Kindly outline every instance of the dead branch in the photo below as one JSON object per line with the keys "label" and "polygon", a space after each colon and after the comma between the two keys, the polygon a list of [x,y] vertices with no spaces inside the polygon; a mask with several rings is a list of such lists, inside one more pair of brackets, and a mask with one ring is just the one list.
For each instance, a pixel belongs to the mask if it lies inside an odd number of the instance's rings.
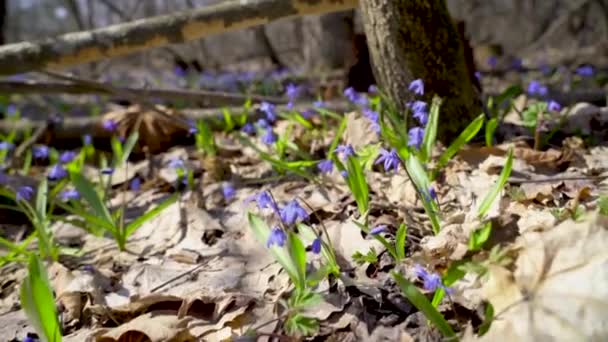
{"label": "dead branch", "polygon": [[[174,101],[183,101],[205,107],[217,107],[225,105],[238,105],[243,103],[248,99],[255,101],[266,101],[276,103],[286,103],[287,101],[283,98],[253,95],[248,96],[246,95],[215,91],[185,90],[159,89],[142,89],[127,87],[114,87],[118,93],[130,93],[135,95],[152,99],[157,99],[169,102]],[[88,94],[113,95],[113,93],[104,88],[66,82],[34,82],[0,81],[0,94]]]}
{"label": "dead branch", "polygon": [[233,0],[205,7],[177,12],[173,14],[143,19],[93,30],[66,34],[58,37],[32,42],[24,42],[0,46],[0,75],[8,75],[49,68],[59,68],[128,54],[147,49],[198,39],[215,34],[261,25],[277,19],[312,14],[319,14],[349,9],[357,6],[357,0],[251,0],[247,1]]}

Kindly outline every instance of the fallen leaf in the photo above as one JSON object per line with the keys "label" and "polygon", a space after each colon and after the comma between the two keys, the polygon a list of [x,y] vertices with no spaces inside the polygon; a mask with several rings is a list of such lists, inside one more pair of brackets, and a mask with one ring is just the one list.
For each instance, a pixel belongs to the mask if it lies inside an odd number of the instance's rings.
{"label": "fallen leaf", "polygon": [[140,316],[127,323],[111,329],[104,329],[96,333],[95,342],[119,342],[140,341],[159,342],[163,341],[174,342],[190,342],[196,341],[195,337],[191,334],[187,326],[191,318],[187,318],[179,319],[177,316],[160,312],[151,312]]}

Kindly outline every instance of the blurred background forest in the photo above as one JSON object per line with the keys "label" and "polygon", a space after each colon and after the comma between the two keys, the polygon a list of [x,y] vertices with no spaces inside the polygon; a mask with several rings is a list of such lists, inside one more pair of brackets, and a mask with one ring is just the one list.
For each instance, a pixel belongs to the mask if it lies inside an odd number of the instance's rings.
{"label": "blurred background forest", "polygon": [[[447,0],[450,11],[455,20],[465,21],[466,33],[474,50],[477,67],[483,69],[489,56],[507,56],[505,64],[515,56],[523,59],[525,65],[529,67],[544,63],[553,65],[591,63],[598,66],[605,65],[608,31],[608,0]],[[356,52],[352,48],[353,36],[363,32],[359,13],[352,11],[277,21],[264,26],[217,35],[202,40],[141,53],[137,58],[129,57],[105,61],[86,69],[101,74],[122,72],[118,65],[166,67],[169,72],[176,58],[189,62],[195,60],[204,70],[238,70],[277,67],[300,71],[341,69],[353,64]],[[0,2],[5,8],[3,31],[5,41],[9,43],[51,37],[67,32],[87,30],[124,22],[222,2],[221,0],[4,0]]]}

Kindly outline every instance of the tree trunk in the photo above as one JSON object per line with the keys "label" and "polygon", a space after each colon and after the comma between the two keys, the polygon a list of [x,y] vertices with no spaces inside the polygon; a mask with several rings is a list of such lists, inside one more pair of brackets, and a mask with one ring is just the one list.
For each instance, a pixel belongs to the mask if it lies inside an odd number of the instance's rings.
{"label": "tree trunk", "polygon": [[0,0],[0,45],[1,45],[5,44],[5,23],[7,11],[6,0]]}
{"label": "tree trunk", "polygon": [[424,81],[426,99],[429,100],[434,93],[444,99],[440,115],[440,124],[438,137],[445,142],[457,136],[470,121],[481,113],[479,96],[471,81],[465,60],[463,44],[458,32],[450,17],[444,0],[366,0],[360,2],[363,21],[376,78],[380,87],[400,109],[404,109],[406,102],[414,97],[407,87],[411,81],[419,78]]}

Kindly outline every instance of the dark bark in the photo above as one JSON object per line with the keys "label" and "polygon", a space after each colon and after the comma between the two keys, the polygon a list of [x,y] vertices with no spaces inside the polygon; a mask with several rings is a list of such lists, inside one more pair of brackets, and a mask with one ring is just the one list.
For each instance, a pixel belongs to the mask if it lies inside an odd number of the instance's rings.
{"label": "dark bark", "polygon": [[473,86],[466,63],[462,39],[450,17],[444,0],[368,0],[360,2],[364,26],[377,82],[399,108],[404,110],[405,102],[413,98],[412,94],[408,91],[408,86],[411,81],[419,78],[424,81],[427,100],[435,93],[444,99],[440,115],[439,138],[446,142],[452,139],[475,117],[481,113],[479,94]]}
{"label": "dark bark", "polygon": [[6,0],[0,0],[0,45],[1,45],[5,44],[5,23],[7,11]]}

